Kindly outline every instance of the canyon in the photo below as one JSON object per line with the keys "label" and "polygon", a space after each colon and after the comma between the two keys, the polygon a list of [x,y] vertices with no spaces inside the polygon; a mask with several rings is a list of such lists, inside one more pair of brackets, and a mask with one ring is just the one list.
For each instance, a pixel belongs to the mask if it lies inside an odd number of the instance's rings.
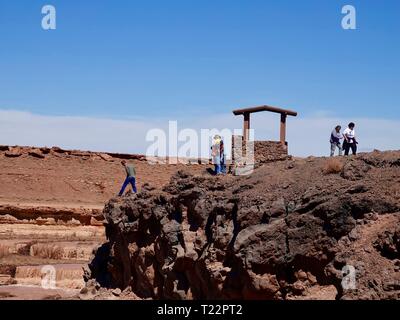
{"label": "canyon", "polygon": [[[258,164],[252,174],[247,176],[213,176],[209,174],[209,166],[197,164],[151,165],[141,156],[63,150],[56,148],[0,147],[0,299],[170,299],[185,300],[196,299],[309,300],[362,299],[400,299],[400,151],[362,153],[354,157],[320,158],[316,157],[300,158],[285,157],[281,160]],[[120,164],[121,159],[127,159],[136,165],[139,192],[135,195],[129,191],[122,197],[116,197],[125,175]],[[57,287],[51,290],[41,287],[46,266],[53,266]]]}
{"label": "canyon", "polygon": [[102,297],[106,289],[129,293],[133,298],[148,299],[201,300],[216,299],[230,300],[235,299],[270,300],[400,299],[400,293],[400,213],[400,152],[383,152],[375,151],[354,157],[289,159],[260,165],[250,176],[234,176],[216,177],[192,174],[186,171],[178,171],[161,190],[146,187],[140,194],[128,194],[124,197],[110,199],[103,210],[107,240],[97,251],[85,273],[86,286],[94,297]]}

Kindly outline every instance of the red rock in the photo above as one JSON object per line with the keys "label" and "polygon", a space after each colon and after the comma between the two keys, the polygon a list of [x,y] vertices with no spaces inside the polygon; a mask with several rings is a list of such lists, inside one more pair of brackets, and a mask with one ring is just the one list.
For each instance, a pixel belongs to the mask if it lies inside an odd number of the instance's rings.
{"label": "red rock", "polygon": [[102,159],[106,161],[112,161],[113,159],[113,157],[109,155],[104,153],[101,153],[97,155]]}
{"label": "red rock", "polygon": [[33,157],[42,159],[46,157],[45,156],[40,149],[32,149],[28,151],[28,154]]}
{"label": "red rock", "polygon": [[23,153],[23,149],[19,147],[11,147],[10,150],[5,152],[5,156],[8,157],[20,157]]}

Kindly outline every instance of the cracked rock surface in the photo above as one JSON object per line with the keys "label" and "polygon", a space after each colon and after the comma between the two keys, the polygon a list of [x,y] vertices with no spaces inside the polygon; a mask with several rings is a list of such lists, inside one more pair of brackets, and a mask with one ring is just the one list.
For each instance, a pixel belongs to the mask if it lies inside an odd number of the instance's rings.
{"label": "cracked rock surface", "polygon": [[[251,175],[240,177],[220,177],[196,176],[179,171],[161,191],[143,187],[141,193],[112,199],[106,204],[103,213],[106,220],[105,228],[108,240],[96,252],[85,275],[86,281],[95,281],[103,288],[130,290],[140,298],[165,299],[400,299],[399,254],[400,188],[400,152],[375,152],[347,158],[337,158],[341,169],[327,175],[326,167],[332,160],[324,158],[295,159],[268,164],[256,169]],[[351,276],[355,286],[342,286]],[[346,266],[354,267],[354,274],[346,274]]]}

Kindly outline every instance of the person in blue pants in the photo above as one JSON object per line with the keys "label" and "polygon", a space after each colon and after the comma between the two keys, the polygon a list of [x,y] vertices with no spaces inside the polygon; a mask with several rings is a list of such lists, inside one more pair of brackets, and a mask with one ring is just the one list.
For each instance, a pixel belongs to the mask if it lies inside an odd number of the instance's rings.
{"label": "person in blue pants", "polygon": [[220,146],[221,138],[219,135],[215,135],[213,141],[211,149],[212,161],[212,162],[214,165],[215,169],[214,174],[217,175],[221,174],[221,159]]}
{"label": "person in blue pants", "polygon": [[126,164],[128,163],[124,160],[120,163],[124,166],[126,173],[126,178],[119,193],[119,196],[122,196],[128,184],[131,184],[133,192],[136,193],[137,193],[136,182],[136,171],[133,165],[131,164]]}
{"label": "person in blue pants", "polygon": [[224,144],[223,140],[221,140],[220,145],[220,173],[225,174],[226,174],[226,168],[225,157]]}

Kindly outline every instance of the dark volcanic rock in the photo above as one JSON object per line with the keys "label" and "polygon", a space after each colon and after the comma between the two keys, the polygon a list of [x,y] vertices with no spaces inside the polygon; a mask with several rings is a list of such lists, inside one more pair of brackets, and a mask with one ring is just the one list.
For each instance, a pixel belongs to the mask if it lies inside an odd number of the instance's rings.
{"label": "dark volcanic rock", "polygon": [[[101,286],[109,288],[130,289],[140,298],[171,299],[285,299],[310,296],[314,289],[319,287],[331,290],[331,296],[340,298],[343,293],[341,283],[343,276],[342,269],[353,255],[343,250],[362,238],[362,233],[356,229],[374,222],[371,216],[398,212],[400,207],[398,186],[386,182],[400,178],[400,171],[397,165],[398,153],[392,155],[376,152],[371,155],[363,155],[346,159],[342,174],[324,176],[315,166],[324,166],[324,159],[301,160],[284,162],[264,166],[256,170],[252,176],[221,178],[216,177],[194,176],[180,171],[160,193],[147,186],[141,193],[110,200],[106,205],[103,212],[106,220],[106,234],[109,241],[98,250],[86,275],[86,280],[95,279]],[[398,233],[390,233],[375,243],[375,247],[382,252],[398,258]],[[362,297],[367,298],[388,297],[384,289],[397,290],[395,286],[383,283],[378,285],[374,294],[368,296],[363,289],[351,294],[352,298]],[[361,277],[364,266],[359,262],[356,267]],[[364,253],[372,252],[367,248]]]}
{"label": "dark volcanic rock", "polygon": [[386,231],[382,234],[379,237],[374,243],[374,247],[385,257],[386,257],[390,259],[400,259],[400,227],[399,227],[395,230],[390,230]]}

